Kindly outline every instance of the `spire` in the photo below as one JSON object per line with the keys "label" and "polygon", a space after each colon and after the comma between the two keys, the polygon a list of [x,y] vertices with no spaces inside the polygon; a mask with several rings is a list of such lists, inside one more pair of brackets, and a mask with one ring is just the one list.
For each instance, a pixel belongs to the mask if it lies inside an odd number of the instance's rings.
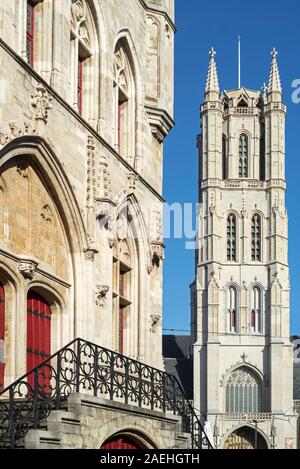
{"label": "spire", "polygon": [[268,88],[268,93],[274,93],[272,92],[282,93],[282,88],[281,83],[278,66],[277,61],[277,57],[278,53],[274,47],[271,53],[272,57],[271,69],[270,72]]}
{"label": "spire", "polygon": [[215,51],[213,47],[212,47],[209,53],[210,57],[210,61],[209,66],[207,79],[205,91],[207,93],[211,92],[215,92],[220,93],[218,77],[216,64],[215,59],[216,52]]}

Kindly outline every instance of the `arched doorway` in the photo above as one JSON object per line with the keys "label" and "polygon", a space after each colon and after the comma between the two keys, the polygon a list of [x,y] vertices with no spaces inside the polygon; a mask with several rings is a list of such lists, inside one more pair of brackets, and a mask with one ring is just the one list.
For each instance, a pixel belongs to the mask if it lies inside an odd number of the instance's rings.
{"label": "arched doorway", "polygon": [[4,357],[4,344],[5,322],[5,293],[3,284],[0,281],[0,393],[4,388],[4,372],[5,368]]}
{"label": "arched doorway", "polygon": [[[27,347],[26,351],[27,363],[27,373],[51,356],[51,310],[49,305],[45,298],[33,290],[29,290],[27,298]],[[42,377],[39,381],[39,383],[44,385],[48,383],[49,379],[48,373],[45,370]],[[33,388],[34,382],[34,378],[33,374],[28,377],[28,382]]]}
{"label": "arched doorway", "polygon": [[139,450],[146,449],[146,447],[140,442],[126,435],[115,435],[106,441],[101,447],[102,450]]}
{"label": "arched doorway", "polygon": [[238,429],[228,436],[223,449],[235,450],[233,449],[268,449],[267,443],[260,433],[254,429],[249,427],[243,427]]}

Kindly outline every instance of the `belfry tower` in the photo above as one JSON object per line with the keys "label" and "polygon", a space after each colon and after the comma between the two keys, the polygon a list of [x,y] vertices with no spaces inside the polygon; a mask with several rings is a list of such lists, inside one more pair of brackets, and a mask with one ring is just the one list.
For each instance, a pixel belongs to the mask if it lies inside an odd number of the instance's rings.
{"label": "belfry tower", "polygon": [[243,88],[220,92],[214,49],[211,49],[204,103],[201,107],[201,134],[198,139],[200,183],[199,194],[200,205],[198,246],[196,252],[196,278],[191,288],[192,306],[191,320],[194,342],[194,399],[195,407],[209,424],[217,448],[276,448],[295,447],[295,433],[293,421],[292,348],[290,341],[290,290],[288,256],[288,218],[285,203],[286,182],[285,175],[285,127],[286,107],[282,101],[282,90],[277,61],[277,52],[273,48],[271,68],[268,86],[264,86],[262,92]]}

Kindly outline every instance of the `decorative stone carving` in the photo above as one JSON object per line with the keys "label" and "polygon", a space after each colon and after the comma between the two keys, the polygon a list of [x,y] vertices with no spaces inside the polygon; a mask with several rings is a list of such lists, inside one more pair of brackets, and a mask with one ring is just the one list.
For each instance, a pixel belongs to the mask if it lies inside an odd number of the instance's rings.
{"label": "decorative stone carving", "polygon": [[95,295],[95,300],[96,306],[101,307],[103,307],[107,294],[109,290],[109,287],[105,285],[98,285],[96,286]]}
{"label": "decorative stone carving", "polygon": [[125,94],[128,95],[129,90],[128,89],[128,83],[130,82],[130,78],[128,75],[127,59],[126,54],[123,48],[124,47],[119,47],[114,56],[113,70],[114,74],[114,79],[115,81]]}
{"label": "decorative stone carving", "polygon": [[13,121],[11,122],[9,122],[9,126],[12,136],[16,138],[23,134],[22,130],[19,127],[17,122]]}
{"label": "decorative stone carving", "polygon": [[31,94],[31,104],[34,110],[34,118],[41,121],[45,124],[47,123],[48,115],[48,110],[52,108],[52,96],[48,93],[46,89],[42,84],[38,83],[35,89]]}
{"label": "decorative stone carving", "polygon": [[20,162],[17,166],[17,171],[20,176],[28,180],[29,174],[28,164],[25,162]]}
{"label": "decorative stone carving", "polygon": [[24,278],[32,280],[36,272],[38,264],[39,263],[31,259],[21,259],[18,266],[19,271],[24,277]]}
{"label": "decorative stone carving", "polygon": [[136,183],[139,179],[139,176],[134,172],[129,172],[127,177],[128,179],[128,183],[129,191],[134,191],[136,188]]}
{"label": "decorative stone carving", "polygon": [[150,316],[151,320],[151,324],[150,331],[152,333],[156,333],[158,328],[161,317],[160,315],[152,315]]}
{"label": "decorative stone carving", "polygon": [[94,261],[95,257],[95,256],[98,252],[98,250],[96,248],[96,243],[94,238],[91,234],[87,234],[88,243],[88,247],[85,251],[84,253],[85,255],[85,259],[89,261]]}
{"label": "decorative stone carving", "polygon": [[85,3],[81,0],[73,0],[71,6],[71,27],[72,31],[76,34],[87,47],[90,48],[90,39],[89,30],[87,22],[87,11]]}
{"label": "decorative stone carving", "polygon": [[96,167],[95,160],[95,142],[93,136],[88,136],[87,153],[87,206],[91,208],[94,204],[94,202],[96,195],[96,170],[95,165]]}
{"label": "decorative stone carving", "polygon": [[7,144],[15,138],[26,135],[34,135],[36,132],[34,125],[32,121],[27,120],[22,124],[21,124],[16,121],[11,121],[8,123],[9,129],[9,131],[7,132],[0,130],[0,146],[3,146]]}
{"label": "decorative stone carving", "polygon": [[45,222],[50,223],[51,223],[52,217],[52,212],[49,206],[50,205],[46,205],[42,208],[41,212],[41,216]]}
{"label": "decorative stone carving", "polygon": [[155,241],[150,243],[151,254],[151,258],[152,266],[150,266],[150,271],[151,271],[153,266],[159,267],[161,262],[164,260],[164,252],[165,246],[163,242]]}
{"label": "decorative stone carving", "polygon": [[162,143],[164,139],[173,127],[175,125],[173,120],[166,111],[147,105],[145,108],[148,115],[149,121],[151,128],[153,136],[157,139],[159,143]]}
{"label": "decorative stone carving", "polygon": [[84,253],[85,259],[88,261],[92,261],[92,263],[95,259],[95,257],[96,251],[92,249],[88,249],[87,250],[86,249]]}

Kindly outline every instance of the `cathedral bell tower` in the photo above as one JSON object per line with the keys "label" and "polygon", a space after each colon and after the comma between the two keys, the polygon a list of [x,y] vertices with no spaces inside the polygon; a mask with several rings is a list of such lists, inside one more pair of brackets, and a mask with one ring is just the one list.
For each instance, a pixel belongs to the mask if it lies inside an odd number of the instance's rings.
{"label": "cathedral bell tower", "polygon": [[286,182],[285,177],[285,128],[286,108],[282,101],[282,90],[277,61],[277,51],[273,49],[269,83],[260,92],[244,88],[220,92],[214,49],[211,49],[204,103],[201,107],[201,134],[198,139],[200,183],[199,192],[200,209],[198,220],[199,232],[196,259],[196,278],[191,288],[192,303],[191,324],[194,341],[194,403],[203,419],[208,422],[217,448],[275,447],[279,449],[295,443],[293,421],[292,347],[290,341],[290,290],[288,256],[288,217],[285,205]]}

